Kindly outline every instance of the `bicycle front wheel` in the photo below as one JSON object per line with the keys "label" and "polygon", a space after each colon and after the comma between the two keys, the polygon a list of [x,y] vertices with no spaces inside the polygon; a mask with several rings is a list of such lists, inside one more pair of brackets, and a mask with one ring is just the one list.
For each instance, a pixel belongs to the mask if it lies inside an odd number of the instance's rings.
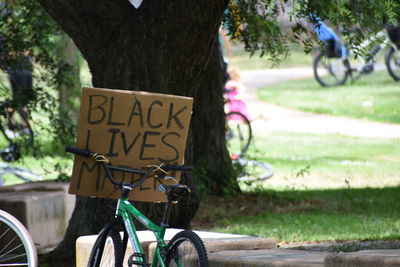
{"label": "bicycle front wheel", "polygon": [[29,233],[25,227],[15,217],[4,211],[0,210],[0,266],[22,266],[35,267],[38,265],[37,260],[37,253],[36,248]]}
{"label": "bicycle front wheel", "polygon": [[395,81],[400,81],[400,51],[397,50],[393,47],[391,47],[391,48],[386,55],[385,59],[385,63],[388,71],[389,73]]}
{"label": "bicycle front wheel", "polygon": [[118,231],[114,228],[110,229],[104,229],[98,236],[95,242],[93,247],[89,258],[88,267],[110,267],[108,266],[123,267],[123,258],[124,256],[122,239]]}
{"label": "bicycle front wheel", "polygon": [[329,57],[326,52],[320,52],[315,58],[313,64],[314,76],[318,83],[323,86],[326,87],[332,86],[343,85],[346,81],[348,77],[349,73],[344,60],[341,58],[333,57]]}
{"label": "bicycle front wheel", "polygon": [[168,244],[166,258],[166,266],[172,267],[176,266],[183,267],[191,266],[202,267],[208,267],[208,259],[206,250],[202,241],[197,234],[189,230],[185,230],[175,235]]}
{"label": "bicycle front wheel", "polygon": [[227,145],[228,150],[231,156],[240,156],[244,154],[247,150],[250,144],[252,136],[252,131],[251,127],[250,122],[242,113],[236,112],[230,112],[226,115],[225,122],[226,126],[225,130],[225,134]]}

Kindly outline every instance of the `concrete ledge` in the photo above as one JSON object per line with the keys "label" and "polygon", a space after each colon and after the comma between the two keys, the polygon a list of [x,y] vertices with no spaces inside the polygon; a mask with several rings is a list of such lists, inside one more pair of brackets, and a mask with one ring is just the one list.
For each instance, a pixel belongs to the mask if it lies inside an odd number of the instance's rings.
{"label": "concrete ledge", "polygon": [[356,252],[344,253],[340,253],[330,254],[325,257],[325,265],[323,266],[330,267],[378,267],[389,267],[400,266],[400,249],[391,249],[387,250],[365,250]]}
{"label": "concrete ledge", "polygon": [[[203,241],[206,247],[208,253],[226,250],[229,250],[271,248],[276,246],[275,240],[271,238],[263,238],[240,235],[219,233],[200,231],[195,231]],[[86,266],[94,243],[98,235],[93,235],[91,236],[84,236],[79,238],[76,242],[76,267],[82,267]],[[148,256],[151,262],[156,246],[156,241],[152,231],[138,231],[138,236],[144,251]],[[167,241],[171,240],[173,236],[183,229],[167,229],[165,236],[165,240]],[[127,262],[128,257],[133,253],[129,242],[124,262]]]}
{"label": "concrete ledge", "polygon": [[75,197],[67,194],[69,183],[47,182],[39,182],[0,187],[0,208],[8,212],[17,218],[23,223],[30,233],[40,253],[52,248],[57,245],[63,238],[75,204]]}
{"label": "concrete ledge", "polygon": [[284,267],[324,267],[324,257],[329,253],[321,252],[314,252],[298,250],[280,249],[263,249],[259,250],[236,250],[224,251],[208,254],[209,262],[209,267],[238,267],[253,266]]}
{"label": "concrete ledge", "polygon": [[203,240],[206,247],[208,253],[213,253],[221,251],[234,250],[244,250],[267,249],[276,248],[276,243],[275,239],[271,238],[253,237],[249,236],[247,237],[232,237],[228,238],[212,239],[204,238]]}

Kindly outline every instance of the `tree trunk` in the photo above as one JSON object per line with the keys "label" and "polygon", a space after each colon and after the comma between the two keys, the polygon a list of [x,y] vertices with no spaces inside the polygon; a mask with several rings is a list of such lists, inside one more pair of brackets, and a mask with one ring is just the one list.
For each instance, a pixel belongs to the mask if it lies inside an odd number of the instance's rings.
{"label": "tree trunk", "polygon": [[230,157],[226,148],[225,131],[225,119],[223,89],[224,78],[224,74],[221,63],[222,56],[217,42],[213,49],[204,77],[201,81],[200,86],[196,93],[195,98],[194,111],[192,116],[193,122],[194,139],[193,146],[193,157],[196,168],[196,178],[201,179],[201,185],[205,187],[200,189],[205,191],[209,194],[226,194],[239,192],[239,188],[233,171]]}
{"label": "tree trunk", "polygon": [[[187,162],[194,164],[205,172],[202,179],[207,187],[216,193],[226,192],[226,187],[233,184],[233,190],[239,189],[232,181],[232,169],[225,146],[223,101],[221,71],[218,66],[217,56],[218,50],[216,42],[222,14],[227,4],[227,0],[189,1],[144,1],[139,9],[134,9],[127,0],[104,1],[84,0],[80,1],[66,0],[38,0],[63,29],[73,40],[87,61],[93,78],[93,85],[97,87],[156,92],[195,97],[192,125],[186,155]],[[64,240],[57,251],[70,258],[74,253],[74,242],[78,236],[97,233],[106,220],[112,217],[114,210],[107,207],[115,201],[109,200],[77,197],[77,203]],[[195,193],[188,201],[181,203],[175,210],[170,223],[172,227],[188,227],[197,209],[198,199]],[[153,203],[137,203],[139,209],[157,223],[162,211],[162,205]],[[183,181],[191,186],[195,186],[191,176],[185,176]]]}

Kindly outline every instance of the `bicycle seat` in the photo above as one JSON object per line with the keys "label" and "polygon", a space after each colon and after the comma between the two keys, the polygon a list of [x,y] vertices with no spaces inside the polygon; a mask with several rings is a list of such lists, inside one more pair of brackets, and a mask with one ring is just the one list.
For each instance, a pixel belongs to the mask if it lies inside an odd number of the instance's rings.
{"label": "bicycle seat", "polygon": [[173,185],[161,185],[156,189],[159,191],[165,193],[166,197],[167,195],[168,200],[175,201],[179,198],[182,197],[187,196],[190,192],[191,191],[189,187],[185,185],[179,184],[175,184]]}

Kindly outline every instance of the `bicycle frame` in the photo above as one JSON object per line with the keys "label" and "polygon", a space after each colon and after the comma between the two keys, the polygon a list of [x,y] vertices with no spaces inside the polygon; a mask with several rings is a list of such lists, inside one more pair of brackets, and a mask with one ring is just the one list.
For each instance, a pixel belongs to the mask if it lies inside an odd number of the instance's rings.
{"label": "bicycle frame", "polygon": [[[362,42],[357,48],[350,50],[348,49],[346,54],[333,60],[329,65],[333,70],[338,69],[343,69],[353,82],[362,76],[362,75],[370,73],[374,70],[374,65],[376,62],[378,57],[385,49],[389,47],[393,47],[397,49],[395,45],[391,41],[385,29],[383,29],[372,37]],[[365,57],[358,57],[357,60],[360,63],[350,63],[351,56],[354,50],[363,52],[363,50],[369,50]],[[376,46],[372,46],[375,42]],[[358,73],[355,75],[353,74]],[[332,72],[335,73],[335,71]]]}
{"label": "bicycle frame", "polygon": [[[136,218],[140,222],[149,230],[153,232],[157,242],[157,246],[152,259],[152,266],[165,266],[164,257],[165,259],[167,245],[164,239],[166,228],[167,228],[172,205],[181,196],[189,194],[190,190],[187,186],[179,184],[169,185],[160,185],[158,189],[166,194],[167,200],[160,226],[156,225],[134,206],[129,201],[129,195],[131,190],[142,185],[152,172],[158,171],[162,174],[154,174],[154,179],[170,179],[171,177],[167,175],[169,171],[192,171],[192,166],[166,165],[162,164],[145,166],[147,170],[142,170],[116,166],[112,166],[108,159],[104,155],[95,153],[77,148],[68,146],[64,149],[68,152],[93,159],[103,166],[107,177],[111,183],[119,187],[121,191],[121,195],[118,200],[114,220],[107,224],[101,231],[98,238],[99,243],[95,242],[96,250],[92,250],[90,261],[94,258],[94,263],[98,264],[101,259],[106,239],[110,231],[117,231],[122,219],[124,234],[122,244],[122,251],[126,254],[126,246],[129,239],[131,245],[134,253],[129,257],[128,264],[135,265],[148,266],[143,249],[140,243],[132,217]],[[141,175],[141,178],[133,184],[126,182],[114,180],[113,171],[118,171]],[[196,239],[196,251],[200,249],[201,260],[203,264],[207,263],[207,258],[205,249],[199,237],[193,233],[189,239]],[[126,255],[115,255],[118,260]],[[116,237],[116,233],[112,232],[114,240]],[[97,254],[92,253],[97,250]]]}
{"label": "bicycle frame", "polygon": [[387,34],[385,29],[379,32],[371,38],[366,40],[360,44],[357,48],[357,49],[361,51],[366,48],[373,43],[378,42],[380,43],[377,46],[370,48],[366,56],[366,57],[365,59],[364,57],[362,62],[364,66],[368,64],[374,64],[376,61],[376,59],[383,49],[390,45],[390,41]]}
{"label": "bicycle frame", "polygon": [[[150,265],[156,267],[159,263],[161,266],[165,266],[164,261],[161,254],[160,248],[165,248],[167,245],[164,239],[166,229],[167,225],[163,223],[159,226],[155,224],[151,221],[142,213],[128,201],[128,198],[121,197],[118,201],[116,215],[117,217],[121,217],[124,223],[126,231],[127,231],[132,248],[134,252],[143,255],[144,253],[143,249],[140,243],[132,217],[133,216],[145,226],[148,230],[152,231],[156,239],[158,245],[157,246],[153,256],[152,265]],[[139,256],[135,258],[139,261],[142,261]],[[166,204],[169,205],[169,203]]]}

